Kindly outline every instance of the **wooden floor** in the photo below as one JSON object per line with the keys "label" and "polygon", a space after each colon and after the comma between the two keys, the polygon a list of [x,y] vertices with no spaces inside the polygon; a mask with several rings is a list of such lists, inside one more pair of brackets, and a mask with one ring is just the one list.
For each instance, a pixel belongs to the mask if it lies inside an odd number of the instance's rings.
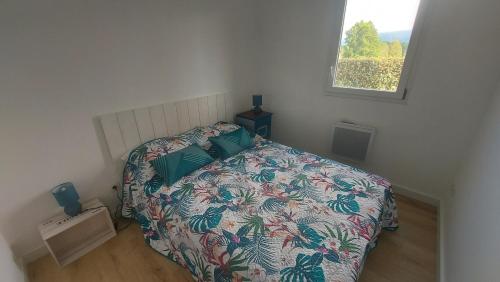
{"label": "wooden floor", "polygon": [[[28,266],[29,282],[89,281],[95,282],[102,281],[114,282],[139,281],[149,282],[162,281],[192,281],[190,274],[184,269],[160,255],[145,244],[139,227],[135,224],[122,231],[119,235],[75,262],[63,268],[59,268],[49,255],[34,262]],[[437,214],[436,209],[423,203],[417,202],[401,196],[397,196],[400,219],[400,226],[398,230],[393,232],[385,231],[380,236],[378,246],[370,253],[361,277],[361,282],[412,281],[436,281],[437,220]]]}
{"label": "wooden floor", "polygon": [[410,282],[431,281],[437,281],[437,212],[436,208],[420,202],[415,201],[405,197],[397,195],[396,202],[398,206],[400,226],[397,231],[383,231],[379,238],[377,246],[369,255],[360,279],[361,282],[377,282],[400,281]]}

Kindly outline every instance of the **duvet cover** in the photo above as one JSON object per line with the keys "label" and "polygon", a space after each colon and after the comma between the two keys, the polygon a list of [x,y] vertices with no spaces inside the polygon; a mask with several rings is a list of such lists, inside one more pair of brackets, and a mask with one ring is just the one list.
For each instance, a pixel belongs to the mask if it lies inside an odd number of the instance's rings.
{"label": "duvet cover", "polygon": [[220,124],[211,128],[196,131],[174,138],[158,139],[142,145],[131,153],[124,171],[123,215],[136,218],[142,229],[146,243],[166,257],[188,269],[196,281],[357,281],[367,254],[374,245],[382,228],[393,229],[398,226],[396,208],[390,183],[381,177],[343,164],[257,137],[254,147],[225,160],[218,160],[186,176],[170,187],[166,186],[148,162],[160,155],[180,149],[209,136],[216,135],[235,126]]}

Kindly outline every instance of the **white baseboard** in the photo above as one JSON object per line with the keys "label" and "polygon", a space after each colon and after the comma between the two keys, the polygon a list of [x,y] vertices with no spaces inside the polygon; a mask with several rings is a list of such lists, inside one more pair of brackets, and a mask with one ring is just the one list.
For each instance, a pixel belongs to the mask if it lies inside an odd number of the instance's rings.
{"label": "white baseboard", "polygon": [[29,278],[27,270],[27,265],[22,258],[16,258],[14,260],[17,266],[22,273],[24,279],[22,281],[29,282]]}
{"label": "white baseboard", "polygon": [[392,183],[392,187],[394,192],[413,199],[429,204],[436,207],[439,207],[440,203],[440,199],[434,196],[414,190],[405,186]]}
{"label": "white baseboard", "polygon": [[21,267],[24,275],[24,280],[25,282],[29,282],[29,276],[27,270],[27,265],[32,262],[48,254],[49,254],[49,252],[45,245],[41,245],[35,249],[25,254],[18,258],[18,262],[20,266]]}
{"label": "white baseboard", "polygon": [[392,187],[394,192],[402,195],[431,205],[437,207],[438,217],[438,222],[437,238],[438,242],[437,251],[437,271],[436,280],[442,282],[446,282],[444,269],[445,263],[444,251],[445,221],[445,204],[442,199],[420,192],[416,191],[412,189],[401,185],[393,184]]}
{"label": "white baseboard", "polygon": [[446,282],[445,263],[445,242],[444,244],[445,236],[445,223],[447,204],[445,200],[441,200],[440,205],[438,211],[438,251],[437,249],[438,258],[437,262],[438,266],[438,273],[437,280],[441,282]]}
{"label": "white baseboard", "polygon": [[49,252],[45,245],[41,245],[35,249],[21,256],[20,260],[21,259],[24,265],[26,265],[44,256],[49,254]]}

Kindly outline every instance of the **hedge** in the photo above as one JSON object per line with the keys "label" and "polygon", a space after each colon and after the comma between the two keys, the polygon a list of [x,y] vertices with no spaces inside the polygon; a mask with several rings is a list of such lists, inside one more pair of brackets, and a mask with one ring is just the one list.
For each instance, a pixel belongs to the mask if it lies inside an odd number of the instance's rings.
{"label": "hedge", "polygon": [[404,60],[404,58],[341,58],[338,63],[336,75],[336,81],[335,85],[341,87],[357,88],[372,89],[392,91],[396,91],[398,84]]}

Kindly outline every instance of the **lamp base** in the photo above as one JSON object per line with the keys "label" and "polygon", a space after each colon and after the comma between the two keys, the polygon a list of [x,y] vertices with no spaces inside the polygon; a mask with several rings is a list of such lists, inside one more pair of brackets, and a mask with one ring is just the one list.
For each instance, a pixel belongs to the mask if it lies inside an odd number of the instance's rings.
{"label": "lamp base", "polygon": [[78,215],[81,211],[81,203],[78,201],[76,201],[76,202],[68,204],[64,207],[64,211],[67,215],[72,217]]}
{"label": "lamp base", "polygon": [[261,110],[260,106],[256,106],[253,108],[253,112],[257,114],[261,113],[262,112],[262,108]]}

